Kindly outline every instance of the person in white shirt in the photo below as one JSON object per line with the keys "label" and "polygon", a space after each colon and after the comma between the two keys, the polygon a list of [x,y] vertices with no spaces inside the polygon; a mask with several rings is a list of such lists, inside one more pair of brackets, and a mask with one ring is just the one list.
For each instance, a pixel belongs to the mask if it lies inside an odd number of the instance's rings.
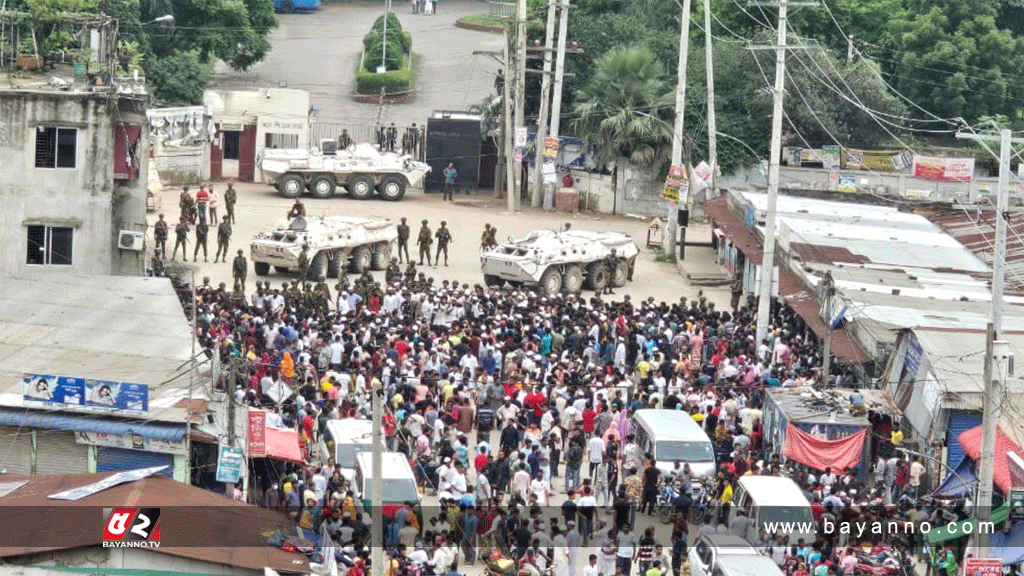
{"label": "person in white shirt", "polygon": [[448,483],[448,491],[454,499],[459,500],[466,495],[468,486],[465,474],[465,469],[461,462],[456,462],[455,467],[455,472]]}
{"label": "person in white shirt", "polygon": [[598,464],[602,463],[604,456],[605,446],[603,438],[600,436],[595,435],[587,442],[587,449],[589,464],[589,473],[591,478],[593,478]]}
{"label": "person in white shirt", "polygon": [[584,567],[582,574],[582,576],[600,576],[601,573],[598,565],[597,558],[597,554],[590,554],[589,559],[589,564]]}
{"label": "person in white shirt", "polygon": [[540,472],[538,472],[530,483],[530,492],[536,497],[538,506],[548,506],[549,486],[544,480],[544,475]]}

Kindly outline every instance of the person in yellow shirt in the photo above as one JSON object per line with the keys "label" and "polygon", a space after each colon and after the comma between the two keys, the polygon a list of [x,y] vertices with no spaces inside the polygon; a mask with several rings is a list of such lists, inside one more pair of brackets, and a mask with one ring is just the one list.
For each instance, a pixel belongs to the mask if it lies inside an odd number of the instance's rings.
{"label": "person in yellow shirt", "polygon": [[904,435],[900,428],[899,424],[895,424],[891,433],[891,442],[894,447],[901,447],[904,437]]}
{"label": "person in yellow shirt", "polygon": [[734,489],[733,488],[733,479],[731,474],[724,477],[724,484],[719,501],[720,508],[719,517],[719,522],[726,522],[728,517],[729,511],[733,498]]}
{"label": "person in yellow shirt", "polygon": [[636,368],[639,373],[642,380],[646,379],[650,372],[651,366],[647,356],[645,354],[643,358],[637,365]]}

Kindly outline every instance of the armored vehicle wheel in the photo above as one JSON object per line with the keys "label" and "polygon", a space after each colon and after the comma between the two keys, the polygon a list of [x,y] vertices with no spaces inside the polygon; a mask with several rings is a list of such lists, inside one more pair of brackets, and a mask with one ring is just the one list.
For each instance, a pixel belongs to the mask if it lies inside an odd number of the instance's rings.
{"label": "armored vehicle wheel", "polygon": [[289,268],[281,266],[274,266],[275,271],[280,274],[285,274],[289,273]]}
{"label": "armored vehicle wheel", "polygon": [[577,264],[567,265],[562,276],[562,282],[561,287],[562,291],[571,294],[579,293],[582,287],[584,276],[583,271],[581,266]]}
{"label": "armored vehicle wheel", "polygon": [[587,266],[586,284],[589,289],[596,290],[603,290],[607,285],[609,281],[609,272],[602,262],[593,262]]}
{"label": "armored vehicle wheel", "polygon": [[390,175],[383,178],[379,186],[379,193],[384,200],[391,201],[397,201],[404,197],[406,186],[406,181],[402,176]]}
{"label": "armored vehicle wheel", "polygon": [[360,273],[365,269],[370,267],[372,263],[372,253],[369,246],[357,246],[352,250],[350,266],[349,268],[352,273]]}
{"label": "armored vehicle wheel", "polygon": [[312,258],[308,272],[308,278],[305,280],[311,280],[317,282],[323,281],[326,277],[328,264],[328,251],[320,251]]}
{"label": "armored vehicle wheel", "polygon": [[261,276],[265,276],[269,274],[270,269],[270,265],[265,262],[254,262],[254,270],[256,275]]}
{"label": "armored vehicle wheel", "polygon": [[333,252],[328,263],[327,272],[329,278],[338,278],[340,274],[339,274],[345,267],[347,263],[345,251],[340,249]]}
{"label": "armored vehicle wheel", "polygon": [[372,255],[371,268],[375,270],[386,270],[390,261],[392,251],[392,247],[390,243],[386,243],[377,246],[374,250]]}
{"label": "armored vehicle wheel", "polygon": [[628,274],[628,263],[626,259],[620,258],[618,261],[614,275],[611,275],[610,282],[613,287],[621,287],[626,286]]}
{"label": "armored vehicle wheel", "polygon": [[278,179],[277,186],[280,194],[286,198],[295,198],[301,195],[305,190],[305,184],[304,180],[300,175],[294,174],[286,174]]}
{"label": "armored vehicle wheel", "polygon": [[550,266],[543,273],[538,283],[538,289],[543,294],[550,295],[557,294],[561,288],[562,284],[562,277],[558,270],[555,266]]}
{"label": "armored vehicle wheel", "polygon": [[486,274],[484,276],[484,282],[486,286],[492,286],[499,287],[505,284],[504,282],[499,276]]}
{"label": "armored vehicle wheel", "polygon": [[313,177],[310,184],[310,191],[313,196],[317,198],[329,198],[334,195],[336,189],[336,185],[333,177],[326,174],[320,174]]}
{"label": "armored vehicle wheel", "polygon": [[369,199],[374,193],[374,186],[373,179],[366,175],[359,174],[349,177],[346,186],[351,197],[361,200]]}

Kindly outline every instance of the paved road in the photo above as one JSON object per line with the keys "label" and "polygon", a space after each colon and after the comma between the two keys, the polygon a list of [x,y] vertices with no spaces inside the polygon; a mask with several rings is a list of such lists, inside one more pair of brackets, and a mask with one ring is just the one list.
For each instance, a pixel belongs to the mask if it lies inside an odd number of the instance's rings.
{"label": "paved road", "polygon": [[[376,215],[396,220],[406,215],[415,234],[421,219],[427,218],[435,231],[441,220],[446,220],[453,234],[449,266],[420,268],[438,284],[444,279],[471,284],[482,283],[479,258],[479,239],[485,223],[498,227],[498,238],[504,241],[508,236],[523,237],[531,230],[541,228],[556,229],[570,221],[575,229],[598,231],[620,231],[630,234],[641,248],[634,281],[616,292],[616,298],[629,293],[634,301],[651,296],[658,301],[674,302],[681,296],[696,298],[699,289],[689,285],[672,264],[656,262],[653,251],[645,248],[647,222],[635,219],[591,214],[570,215],[544,212],[530,208],[514,213],[507,212],[504,203],[486,195],[455,196],[455,202],[442,202],[439,194],[426,194],[411,189],[405,198],[396,204],[377,200],[358,201],[342,197],[322,200],[306,197],[304,201],[308,215]],[[236,183],[239,201],[236,207],[237,224],[234,229],[230,250],[231,257],[241,247],[248,256],[249,242],[257,232],[284,220],[293,201],[281,198],[271,186],[262,184]],[[215,285],[220,282],[232,285],[230,263],[211,263],[216,245],[216,234],[210,233],[210,261],[197,264],[197,277],[209,276]],[[170,189],[164,193],[163,208],[169,221],[177,221],[177,191]],[[728,286],[704,291],[720,310],[729,303]],[[277,286],[292,277],[274,273],[264,278],[255,277],[250,264],[247,293],[251,293],[257,279],[272,281]],[[710,261],[714,256],[710,248],[692,247],[687,250],[687,258]],[[690,229],[690,238],[696,241],[709,238],[707,226],[696,226]],[[190,235],[188,260],[191,265],[194,234]],[[214,182],[214,186],[221,194],[227,185]],[[150,214],[150,226],[156,221],[155,214]],[[382,281],[384,272],[373,272]]]}
{"label": "paved road", "polygon": [[[287,87],[310,90],[312,105],[320,109],[316,118],[325,121],[343,121],[352,125],[371,125],[377,119],[378,105],[359,103],[353,100],[355,70],[362,50],[362,39],[376,18],[383,13],[383,2],[326,3],[318,12],[279,15],[280,27],[271,34],[272,49],[265,60],[246,72],[234,72],[220,63],[211,83],[213,88],[249,88],[275,86],[287,81]],[[393,9],[413,39],[413,52],[419,56],[419,71],[415,86],[415,96],[409,103],[386,105],[383,116],[384,123],[394,122],[400,126],[423,122],[434,110],[465,110],[484,99],[493,89],[494,75],[499,67],[496,61],[486,56],[473,56],[475,50],[501,51],[502,35],[467,30],[453,26],[455,21],[466,14],[487,12],[487,4],[476,0],[439,0],[437,15],[412,15],[409,4],[395,1]]]}

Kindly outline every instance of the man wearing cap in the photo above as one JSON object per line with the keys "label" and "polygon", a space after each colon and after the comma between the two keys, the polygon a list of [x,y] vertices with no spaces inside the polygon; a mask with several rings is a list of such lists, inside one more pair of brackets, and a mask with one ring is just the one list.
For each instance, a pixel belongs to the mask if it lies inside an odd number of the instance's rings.
{"label": "man wearing cap", "polygon": [[247,273],[247,261],[244,255],[244,251],[239,249],[236,256],[233,261],[232,268],[234,283],[234,291],[239,294],[244,294],[244,290]]}
{"label": "man wearing cap", "polygon": [[448,245],[452,240],[452,236],[449,229],[446,226],[446,221],[441,221],[439,229],[436,231],[435,236],[437,239],[437,250],[435,255],[434,264],[435,268],[439,263],[441,253],[444,253],[445,262],[444,265],[448,267]]}

